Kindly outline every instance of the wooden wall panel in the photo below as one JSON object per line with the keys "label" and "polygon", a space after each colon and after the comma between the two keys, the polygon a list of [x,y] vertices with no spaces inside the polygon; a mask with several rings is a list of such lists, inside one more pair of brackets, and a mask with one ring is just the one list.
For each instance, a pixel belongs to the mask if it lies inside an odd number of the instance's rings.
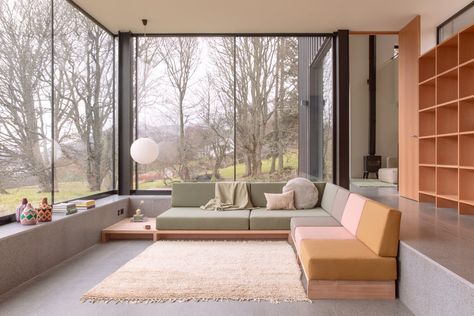
{"label": "wooden wall panel", "polygon": [[399,31],[399,188],[400,196],[415,200],[418,200],[419,172],[418,165],[419,161],[418,140],[418,68],[418,59],[420,55],[420,39],[421,35],[419,15]]}

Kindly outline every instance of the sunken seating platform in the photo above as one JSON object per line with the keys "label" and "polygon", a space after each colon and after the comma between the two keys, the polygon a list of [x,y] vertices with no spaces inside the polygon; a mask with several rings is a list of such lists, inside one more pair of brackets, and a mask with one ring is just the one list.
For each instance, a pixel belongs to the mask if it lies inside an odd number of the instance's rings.
{"label": "sunken seating platform", "polygon": [[185,183],[173,185],[172,208],[161,214],[156,219],[157,232],[160,239],[208,239],[277,239],[286,238],[293,244],[303,272],[302,277],[309,299],[394,299],[397,276],[397,261],[401,213],[384,205],[371,200],[330,183],[315,183],[319,193],[320,201],[313,209],[295,210],[267,210],[264,193],[280,193],[285,183],[248,183],[247,188],[253,207],[247,210],[237,210],[215,211],[202,210],[200,206],[206,204],[209,199],[213,198],[214,184],[204,183]]}

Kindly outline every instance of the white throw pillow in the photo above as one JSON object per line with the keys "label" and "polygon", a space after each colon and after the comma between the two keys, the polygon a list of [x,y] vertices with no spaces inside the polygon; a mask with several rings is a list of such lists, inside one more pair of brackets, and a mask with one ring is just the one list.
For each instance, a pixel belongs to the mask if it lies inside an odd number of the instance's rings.
{"label": "white throw pillow", "polygon": [[314,208],[318,201],[319,193],[316,187],[310,180],[303,178],[296,178],[287,182],[282,191],[286,192],[294,190],[294,195],[295,205],[296,209],[307,209]]}
{"label": "white throw pillow", "polygon": [[295,209],[294,202],[294,192],[293,190],[288,192],[279,194],[264,193],[267,203],[266,208],[269,210],[293,210]]}

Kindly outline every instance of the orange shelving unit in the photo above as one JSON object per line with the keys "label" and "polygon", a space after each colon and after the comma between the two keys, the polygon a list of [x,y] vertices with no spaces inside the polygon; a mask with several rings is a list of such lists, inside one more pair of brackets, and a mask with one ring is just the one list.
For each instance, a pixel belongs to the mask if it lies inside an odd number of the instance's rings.
{"label": "orange shelving unit", "polygon": [[436,203],[437,207],[457,208],[460,214],[474,214],[474,25],[473,25],[440,44],[419,58],[419,197],[420,201]]}

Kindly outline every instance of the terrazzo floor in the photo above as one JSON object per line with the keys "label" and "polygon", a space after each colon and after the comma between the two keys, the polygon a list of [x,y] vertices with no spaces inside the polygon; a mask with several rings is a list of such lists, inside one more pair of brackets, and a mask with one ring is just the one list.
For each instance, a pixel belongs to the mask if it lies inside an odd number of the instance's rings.
{"label": "terrazzo floor", "polygon": [[387,301],[348,301],[322,300],[311,303],[287,303],[275,304],[264,302],[214,302],[190,303],[136,304],[127,304],[83,303],[79,301],[81,295],[142,251],[151,244],[151,241],[113,241],[105,244],[98,244],[42,274],[36,278],[0,297],[0,315],[16,316],[37,315],[57,316],[88,315],[165,315],[169,316],[180,315],[211,315],[215,316],[222,315],[228,316],[233,315],[346,315],[413,315],[399,300]]}

